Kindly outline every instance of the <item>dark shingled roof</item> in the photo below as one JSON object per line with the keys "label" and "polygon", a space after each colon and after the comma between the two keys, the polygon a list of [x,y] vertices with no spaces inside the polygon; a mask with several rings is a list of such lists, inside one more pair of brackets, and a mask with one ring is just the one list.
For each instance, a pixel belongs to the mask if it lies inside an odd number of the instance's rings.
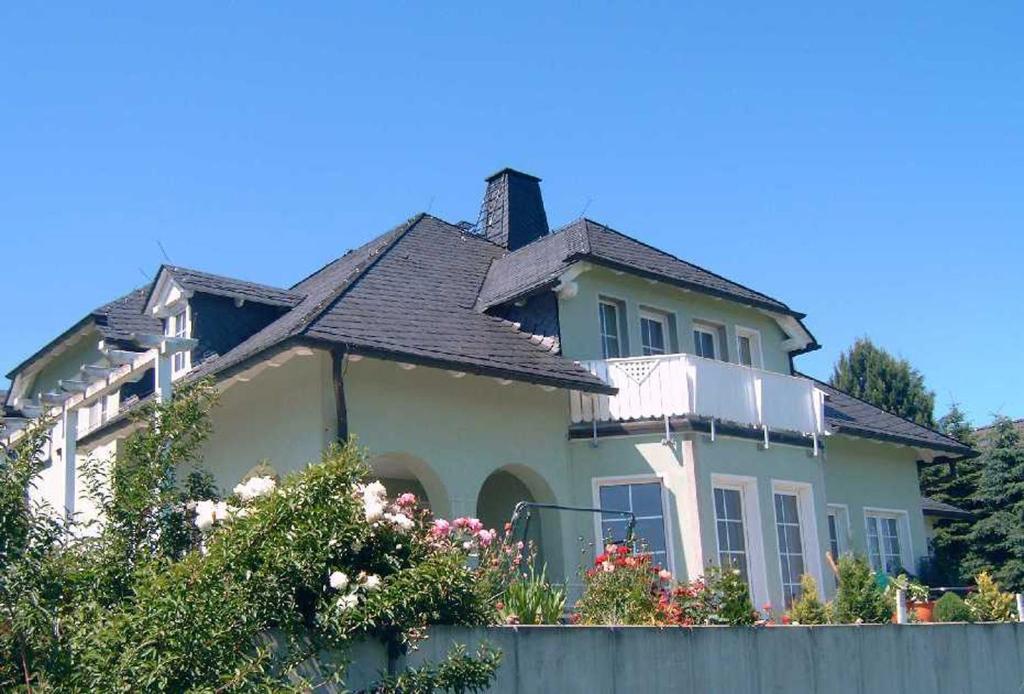
{"label": "dark shingled roof", "polygon": [[93,312],[97,327],[105,340],[124,341],[130,340],[133,333],[163,333],[163,326],[159,319],[144,314],[143,310],[152,285],[137,289],[126,295],[101,307]]}
{"label": "dark shingled roof", "polygon": [[303,332],[310,338],[347,344],[354,351],[404,358],[481,373],[591,391],[608,391],[610,387],[575,363],[552,353],[507,320],[475,311],[474,304],[489,264],[504,251],[499,247],[433,216],[423,216],[411,225],[370,270]]}
{"label": "dark shingled roof", "polygon": [[971,513],[950,504],[927,497],[922,497],[921,504],[923,515],[951,518],[968,519],[972,517]]}
{"label": "dark shingled roof", "polygon": [[182,288],[186,290],[277,306],[293,307],[300,303],[304,296],[291,291],[265,285],[175,266],[164,265],[161,269],[167,271]]}
{"label": "dark shingled roof", "polygon": [[551,286],[557,281],[557,277],[574,262],[583,260],[668,282],[686,288],[800,318],[805,317],[777,300],[675,257],[597,222],[583,218],[498,259],[492,264],[478,298],[477,307],[484,310]]}
{"label": "dark shingled roof", "polygon": [[974,456],[977,452],[953,438],[890,413],[804,374],[796,374],[815,381],[826,394],[825,411],[826,422],[832,428],[842,433],[943,451],[961,456]]}

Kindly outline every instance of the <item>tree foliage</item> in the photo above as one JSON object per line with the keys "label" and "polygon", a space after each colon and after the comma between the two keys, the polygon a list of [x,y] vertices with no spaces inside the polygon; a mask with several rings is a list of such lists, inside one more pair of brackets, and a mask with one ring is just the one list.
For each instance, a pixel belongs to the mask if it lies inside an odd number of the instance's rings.
{"label": "tree foliage", "polygon": [[1024,443],[1020,432],[1012,421],[1001,416],[995,422],[986,438],[978,464],[981,469],[976,496],[975,510],[979,517],[970,536],[970,549],[965,560],[965,570],[974,573],[989,570],[999,582],[1015,591],[1024,590]]}
{"label": "tree foliage", "polygon": [[[919,475],[922,495],[957,507],[974,514],[978,514],[980,502],[977,496],[984,462],[978,458],[963,458],[953,463],[939,463],[920,466]],[[932,557],[927,570],[929,582],[947,585],[965,585],[971,581],[971,572],[964,569],[964,563],[971,550],[974,519],[961,519],[941,518],[934,521],[934,535],[931,542]],[[978,439],[966,415],[957,403],[953,403],[949,412],[938,421],[938,430],[967,446],[974,448],[978,446]]]}
{"label": "tree foliage", "polygon": [[887,411],[925,426],[933,427],[934,394],[925,387],[923,376],[904,359],[897,358],[875,345],[867,337],[857,339],[853,347],[841,355],[834,368],[830,381],[830,385]]}

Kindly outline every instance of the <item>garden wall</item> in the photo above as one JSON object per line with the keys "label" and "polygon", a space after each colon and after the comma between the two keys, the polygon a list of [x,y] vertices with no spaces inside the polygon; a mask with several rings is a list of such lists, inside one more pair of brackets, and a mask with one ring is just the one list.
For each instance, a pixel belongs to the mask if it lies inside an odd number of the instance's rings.
{"label": "garden wall", "polygon": [[[484,639],[505,655],[492,691],[505,693],[572,692],[728,692],[738,694],[765,694],[769,692],[887,693],[948,692],[952,694],[1019,692],[1024,684],[1024,624],[926,624],[905,626],[883,625],[754,628],[736,627],[657,628],[638,627],[564,627],[432,628],[428,639],[398,666],[440,659],[453,641],[473,647]],[[362,676],[384,667],[383,661],[376,668],[357,656]]]}

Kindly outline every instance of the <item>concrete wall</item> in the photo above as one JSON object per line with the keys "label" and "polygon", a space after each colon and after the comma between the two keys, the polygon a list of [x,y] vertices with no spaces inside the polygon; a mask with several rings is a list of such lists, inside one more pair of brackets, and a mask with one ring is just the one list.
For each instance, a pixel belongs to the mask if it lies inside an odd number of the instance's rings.
{"label": "concrete wall", "polygon": [[[635,627],[507,627],[470,629],[451,627],[433,627],[427,640],[400,665],[413,665],[442,658],[452,643],[467,644],[473,651],[482,640],[502,651],[504,660],[491,692],[512,694],[546,692],[599,694],[617,692],[728,692],[732,694],[766,694],[770,692],[817,692],[833,694],[910,693],[988,694],[1019,692],[1024,686],[1024,626],[1017,624],[928,624],[903,626],[885,625],[751,628],[733,627],[659,628]],[[360,686],[352,677],[365,678],[384,665],[368,669],[366,659],[373,655],[365,649],[347,685]]]}
{"label": "concrete wall", "polygon": [[727,353],[729,361],[736,362],[736,325],[759,330],[761,337],[764,369],[790,374],[788,355],[782,347],[785,336],[774,320],[759,311],[730,301],[718,300],[693,292],[687,292],[664,283],[654,283],[628,275],[617,275],[610,270],[596,268],[584,273],[576,280],[580,289],[574,298],[559,300],[559,318],[563,354],[574,359],[602,359],[598,306],[599,296],[615,299],[625,302],[629,355],[641,355],[639,312],[641,307],[655,309],[674,317],[676,340],[669,340],[669,345],[676,344],[681,352],[694,354],[692,327],[693,320],[705,320],[725,326],[727,334]]}

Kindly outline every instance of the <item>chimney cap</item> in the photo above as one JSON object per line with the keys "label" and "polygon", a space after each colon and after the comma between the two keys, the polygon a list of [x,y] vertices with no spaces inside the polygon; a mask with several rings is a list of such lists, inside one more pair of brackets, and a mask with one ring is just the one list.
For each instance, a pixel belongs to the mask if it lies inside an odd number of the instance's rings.
{"label": "chimney cap", "polygon": [[489,183],[503,175],[510,174],[533,181],[540,182],[542,179],[536,176],[508,167],[504,167],[504,168],[485,178],[485,182]]}

